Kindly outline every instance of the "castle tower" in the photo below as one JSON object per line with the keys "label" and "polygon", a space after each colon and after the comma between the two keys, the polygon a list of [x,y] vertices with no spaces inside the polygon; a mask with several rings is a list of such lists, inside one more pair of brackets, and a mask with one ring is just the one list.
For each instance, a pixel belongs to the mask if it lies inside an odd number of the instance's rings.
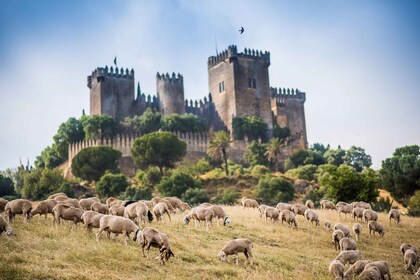
{"label": "castle tower", "polygon": [[157,98],[158,96],[160,110],[163,115],[178,114],[185,114],[184,92],[183,81],[183,76],[179,74],[172,73],[172,77],[168,73],[160,75],[158,72],[156,76],[157,92]]}
{"label": "castle tower", "polygon": [[90,115],[101,115],[105,114],[110,115],[118,121],[122,120],[126,117],[131,115],[131,109],[134,98],[134,70],[122,69],[114,68],[111,66],[109,70],[107,66],[104,68],[99,67],[93,71],[91,75],[87,77],[87,85],[90,90]]}
{"label": "castle tower", "polygon": [[211,96],[217,111],[227,128],[232,132],[232,121],[233,117],[243,117],[249,115],[257,116],[263,119],[267,124],[270,131],[273,129],[272,125],[273,119],[271,109],[271,97],[268,68],[270,64],[270,56],[269,52],[264,52],[247,49],[242,53],[238,53],[236,46],[231,45],[226,50],[216,56],[212,56],[208,58],[208,66],[209,88]]}

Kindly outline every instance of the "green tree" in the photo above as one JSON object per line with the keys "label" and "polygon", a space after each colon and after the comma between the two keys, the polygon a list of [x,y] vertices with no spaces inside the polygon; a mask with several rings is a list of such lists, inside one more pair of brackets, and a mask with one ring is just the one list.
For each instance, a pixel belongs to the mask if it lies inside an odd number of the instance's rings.
{"label": "green tree", "polygon": [[65,161],[66,158],[61,158],[58,154],[57,149],[55,144],[51,145],[53,146],[47,146],[36,159],[35,162],[35,166],[38,168],[54,168],[58,166]]}
{"label": "green tree", "polygon": [[150,108],[147,108],[140,118],[140,129],[142,133],[149,133],[157,131],[162,127],[162,117],[161,113],[157,112],[153,112]]}
{"label": "green tree", "polygon": [[105,197],[113,196],[117,196],[122,192],[126,190],[128,186],[128,182],[126,177],[122,174],[117,174],[107,173],[101,177],[97,184],[96,189],[99,195]]}
{"label": "green tree", "polygon": [[113,138],[116,134],[118,130],[118,126],[116,122],[112,116],[108,115],[96,115],[92,116],[84,116],[80,119],[83,125],[83,129],[85,133],[85,138],[88,139],[109,138]]}
{"label": "green tree", "polygon": [[330,149],[329,143],[327,146],[322,145],[324,144],[319,143],[315,143],[312,145],[311,146],[310,150],[317,152],[322,156],[324,155],[326,151]]}
{"label": "green tree", "polygon": [[338,166],[339,166],[344,163],[344,159],[346,155],[346,151],[339,146],[338,147],[336,150],[330,149],[325,152],[323,156],[325,160],[325,163],[332,164]]}
{"label": "green tree", "polygon": [[184,193],[189,189],[194,188],[199,188],[201,184],[190,175],[186,173],[177,171],[173,173],[170,177],[163,177],[159,184],[157,186],[157,190],[164,196],[176,196],[181,198]]}
{"label": "green tree", "polygon": [[228,161],[227,152],[230,148],[230,146],[232,141],[228,133],[224,131],[217,131],[213,136],[210,141],[210,145],[209,145],[207,153],[212,159],[219,160],[223,160],[226,176],[230,175],[229,174],[228,167]]}
{"label": "green tree", "polygon": [[252,140],[256,140],[260,137],[264,142],[267,137],[268,127],[267,123],[265,123],[263,119],[255,116],[246,116],[244,117],[234,117],[232,121],[233,133],[235,139],[241,140],[246,136]]}
{"label": "green tree", "polygon": [[287,170],[301,166],[309,164],[319,165],[324,164],[324,160],[322,156],[319,153],[312,150],[306,149],[301,149],[293,154],[286,160],[285,165],[285,169]]}
{"label": "green tree", "polygon": [[54,144],[53,146],[56,152],[58,158],[65,160],[68,158],[68,144],[81,141],[85,138],[85,134],[83,128],[82,122],[76,118],[72,117],[65,122],[60,125],[56,134],[53,136]]}
{"label": "green tree", "polygon": [[267,149],[266,155],[267,159],[275,165],[275,170],[278,171],[279,171],[280,164],[281,160],[281,151],[284,146],[284,144],[282,140],[278,138],[272,138],[269,143]]}
{"label": "green tree", "polygon": [[301,179],[310,181],[315,180],[317,168],[317,166],[312,164],[306,164],[308,165],[300,166],[297,168],[293,169],[289,169],[285,174],[287,176],[293,177]]}
{"label": "green tree", "polygon": [[209,200],[209,196],[207,192],[203,189],[197,188],[190,188],[186,190],[186,191],[182,196],[182,200],[192,205],[195,205],[210,201]]}
{"label": "green tree", "polygon": [[141,120],[141,116],[140,116],[137,115],[132,118],[128,117],[125,118],[121,123],[122,128],[127,132],[140,134],[141,132],[141,124],[142,126]]}
{"label": "green tree", "polygon": [[409,208],[408,214],[411,216],[420,216],[420,190],[417,190],[414,194],[410,199],[408,205],[408,210]]}
{"label": "green tree", "polygon": [[268,161],[266,156],[267,150],[267,145],[258,143],[259,142],[253,141],[252,141],[250,145],[248,147],[246,151],[243,156],[244,159],[251,167],[257,165],[268,165]]}
{"label": "green tree", "polygon": [[45,168],[43,169],[37,169],[32,172],[28,172],[24,177],[24,184],[21,190],[21,193],[24,198],[35,200],[39,200],[44,199],[50,195],[50,194],[58,191],[63,183],[64,183],[64,179],[61,170],[56,168],[52,169]]}
{"label": "green tree", "polygon": [[346,151],[346,154],[344,158],[344,163],[348,165],[353,166],[358,172],[362,171],[364,167],[370,167],[372,164],[371,156],[365,153],[365,150],[362,148],[354,146],[351,146],[349,150]]}
{"label": "green tree", "polygon": [[14,184],[11,178],[7,177],[4,176],[0,174],[0,197],[12,195],[15,195]]}
{"label": "green tree", "polygon": [[407,206],[410,198],[416,191],[420,189],[420,147],[417,145],[412,145],[399,148],[397,148],[393,154],[393,156],[382,161],[382,167],[380,171],[382,186],[391,193],[394,198],[405,206]]}
{"label": "green tree", "polygon": [[108,171],[115,173],[119,171],[118,166],[118,161],[121,156],[122,155],[120,151],[112,149],[111,147],[103,146],[97,147],[90,147],[82,149],[72,160],[72,171],[75,176],[85,180],[94,181],[98,181],[105,172]]}
{"label": "green tree", "polygon": [[294,186],[288,181],[280,177],[275,177],[267,176],[260,179],[256,188],[256,193],[257,197],[262,199],[264,203],[275,204],[279,202],[287,202],[293,200],[294,196],[295,190]]}
{"label": "green tree", "polygon": [[163,123],[162,128],[167,131],[191,132],[202,132],[206,130],[206,126],[204,122],[197,116],[192,114],[171,114],[163,118]]}
{"label": "green tree", "polygon": [[134,162],[139,167],[153,165],[158,167],[162,176],[164,167],[170,168],[174,167],[175,163],[183,159],[186,153],[186,143],[179,139],[175,134],[168,132],[154,132],[142,136],[134,141],[131,151]]}
{"label": "green tree", "polygon": [[273,127],[273,136],[274,138],[285,139],[291,135],[291,132],[289,128],[287,127],[280,127],[275,123]]}

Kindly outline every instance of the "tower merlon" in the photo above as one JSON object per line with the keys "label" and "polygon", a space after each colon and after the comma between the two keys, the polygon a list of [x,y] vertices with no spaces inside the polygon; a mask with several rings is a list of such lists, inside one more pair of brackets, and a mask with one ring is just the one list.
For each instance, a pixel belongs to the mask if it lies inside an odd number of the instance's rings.
{"label": "tower merlon", "polygon": [[298,99],[303,101],[304,103],[306,100],[306,93],[301,91],[298,89],[283,88],[279,87],[280,88],[275,87],[271,87],[271,94],[272,98],[285,98]]}
{"label": "tower merlon", "polygon": [[133,69],[129,70],[127,67],[124,71],[124,68],[115,68],[115,72],[113,67],[112,65],[109,69],[107,65],[104,67],[98,67],[93,71],[91,75],[87,77],[87,85],[90,89],[92,84],[93,79],[97,79],[97,82],[103,81],[104,77],[109,77],[122,78],[127,79],[134,80],[134,71]]}

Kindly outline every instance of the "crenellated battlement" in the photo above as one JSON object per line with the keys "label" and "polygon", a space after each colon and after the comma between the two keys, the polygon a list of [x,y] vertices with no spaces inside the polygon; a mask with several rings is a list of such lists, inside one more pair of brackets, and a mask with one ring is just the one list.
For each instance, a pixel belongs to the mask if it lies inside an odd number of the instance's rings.
{"label": "crenellated battlement", "polygon": [[190,111],[191,109],[195,109],[204,108],[209,105],[210,105],[211,101],[211,96],[209,93],[209,98],[205,97],[202,99],[197,100],[193,101],[192,99],[188,100],[189,99],[185,99],[185,105],[186,111]]}
{"label": "crenellated battlement", "polygon": [[238,54],[239,57],[243,57],[261,60],[266,62],[269,63],[270,63],[270,52],[267,51],[263,52],[260,50],[249,49],[245,48],[243,53]]}
{"label": "crenellated battlement", "polygon": [[276,99],[276,102],[278,105],[285,104],[287,98],[288,99],[296,99],[300,100],[304,102],[306,101],[306,93],[301,91],[297,89],[271,87],[271,97]]}
{"label": "crenellated battlement", "polygon": [[223,51],[216,56],[210,56],[208,59],[208,68],[211,68],[216,65],[227,60],[228,59],[235,57],[241,57],[255,59],[260,60],[266,62],[270,65],[270,53],[267,51],[263,52],[259,50],[257,50],[245,48],[243,53],[238,53],[237,51],[237,47],[234,45],[230,45],[227,49]]}
{"label": "crenellated battlement", "polygon": [[98,82],[102,80],[104,76],[105,77],[111,77],[127,79],[134,80],[134,71],[133,69],[129,70],[127,67],[124,71],[124,68],[120,68],[111,66],[111,67],[106,66],[104,67],[99,67],[94,70],[91,75],[87,77],[87,84],[89,88],[91,88],[92,80],[96,78]]}
{"label": "crenellated battlement", "polygon": [[175,84],[179,83],[183,84],[183,76],[180,74],[175,74],[173,71],[172,75],[169,75],[169,73],[164,73],[160,74],[158,71],[156,75],[156,79],[159,83],[159,81],[162,81],[166,83],[170,83]]}

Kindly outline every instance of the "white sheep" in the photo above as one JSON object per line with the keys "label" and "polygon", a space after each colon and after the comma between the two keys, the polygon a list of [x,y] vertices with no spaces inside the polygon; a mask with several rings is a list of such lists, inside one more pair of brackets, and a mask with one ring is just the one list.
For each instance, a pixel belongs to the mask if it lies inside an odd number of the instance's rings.
{"label": "white sheep", "polygon": [[320,223],[319,218],[317,212],[311,209],[307,209],[304,214],[305,219],[312,224],[313,224],[314,221],[316,224],[316,226],[320,226]]}
{"label": "white sheep", "polygon": [[295,204],[294,206],[293,204],[292,210],[296,215],[300,215],[304,216],[305,211],[308,209],[305,205],[301,204]]}
{"label": "white sheep", "polygon": [[314,206],[314,202],[310,200],[308,200],[305,202],[305,206],[310,209],[312,209],[316,206]]}
{"label": "white sheep", "polygon": [[391,209],[389,212],[389,220],[391,223],[391,219],[394,219],[395,223],[398,224],[400,223],[400,217],[401,215],[399,210],[395,209]]}
{"label": "white sheep", "polygon": [[344,231],[338,230],[334,230],[331,235],[332,239],[332,243],[334,244],[336,250],[340,249],[339,248],[339,243],[341,239],[345,237],[344,233],[342,232]]}
{"label": "white sheep", "polygon": [[356,241],[359,241],[360,236],[362,232],[362,227],[359,223],[355,223],[353,226],[353,232],[354,232],[356,237]]}
{"label": "white sheep", "polygon": [[260,218],[262,217],[266,208],[270,207],[270,206],[263,204],[261,204],[258,208],[260,212]]}
{"label": "white sheep", "polygon": [[354,279],[354,277],[359,275],[364,269],[367,264],[372,262],[369,260],[359,260],[354,263],[354,264],[350,266],[346,272],[344,274],[344,279]]}
{"label": "white sheep", "polygon": [[84,211],[91,210],[91,208],[92,204],[96,202],[100,202],[99,198],[95,197],[90,197],[88,198],[84,198],[79,200],[79,203],[82,208]]}
{"label": "white sheep", "polygon": [[371,205],[369,203],[363,202],[354,202],[350,204],[355,208],[357,207],[367,209],[371,209]]}
{"label": "white sheep", "polygon": [[366,209],[365,211],[364,209],[363,216],[366,224],[370,221],[377,221],[379,216],[378,213],[370,209]]}
{"label": "white sheep", "polygon": [[360,219],[362,222],[363,220],[363,213],[365,209],[364,208],[356,207],[354,208],[353,208],[352,212],[352,216],[354,221],[358,221]]}
{"label": "white sheep", "polygon": [[175,197],[166,197],[162,199],[167,200],[171,203],[171,204],[174,209],[177,209],[181,211],[182,213],[185,209],[185,206],[184,206],[182,201],[178,198],[174,196]]}
{"label": "white sheep", "polygon": [[362,259],[362,253],[358,250],[353,250],[349,251],[341,251],[339,254],[335,259],[341,261],[344,265],[348,263],[353,264],[357,261]]}
{"label": "white sheep", "polygon": [[282,210],[280,213],[280,219],[283,225],[283,221],[284,221],[290,225],[288,226],[294,226],[296,229],[298,226],[298,224],[296,220],[296,216],[292,211],[288,210]]}
{"label": "white sheep", "polygon": [[155,215],[157,223],[158,222],[162,220],[163,220],[163,215],[166,214],[167,214],[168,217],[170,222],[171,222],[171,216],[167,204],[163,202],[158,202],[153,208],[153,212]]}
{"label": "white sheep", "polygon": [[405,270],[410,272],[413,273],[416,266],[418,257],[416,253],[412,250],[411,249],[407,249],[404,254],[404,261],[406,265],[405,266]]}
{"label": "white sheep", "polygon": [[89,233],[92,232],[92,228],[99,228],[100,226],[100,219],[106,214],[102,214],[95,211],[90,210],[88,211],[87,211],[82,214],[82,218],[84,225],[84,227],[86,227]]}
{"label": "white sheep", "polygon": [[388,278],[390,280],[392,279],[389,267],[389,264],[385,261],[376,261],[368,263],[365,267],[365,270],[370,268],[372,267],[376,267],[379,269],[381,277],[380,279],[386,279],[385,276],[385,274]]}
{"label": "white sheep", "polygon": [[102,202],[94,202],[91,206],[90,210],[103,214],[109,214],[109,207],[105,204],[100,203]]}
{"label": "white sheep", "polygon": [[153,197],[151,200],[151,201],[153,204],[154,205],[162,201],[162,198],[158,197]]}
{"label": "white sheep", "polygon": [[134,219],[136,219],[138,223],[143,222],[144,225],[147,219],[150,223],[153,219],[153,216],[146,204],[142,202],[133,202],[135,203],[126,204],[124,215],[125,218]]}
{"label": "white sheep", "polygon": [[124,242],[127,246],[130,234],[133,232],[135,233],[133,240],[135,241],[140,230],[138,226],[130,219],[118,216],[104,215],[100,220],[100,226],[98,231],[96,234],[96,241],[99,241],[99,235],[106,230],[108,239],[110,238],[110,233],[117,234],[123,234],[124,238]]}
{"label": "white sheep", "polygon": [[417,250],[415,246],[411,244],[409,244],[403,243],[400,247],[400,249],[404,257],[404,255],[406,250],[410,249],[414,251],[417,255]]}
{"label": "white sheep", "polygon": [[119,216],[123,217],[124,215],[125,207],[121,205],[116,204],[112,204],[114,205],[111,205],[109,209],[109,213],[112,215]]}
{"label": "white sheep", "polygon": [[173,202],[172,199],[168,198],[164,198],[159,202],[163,202],[167,204],[168,208],[171,212],[172,213],[176,214],[174,213],[176,213],[176,209],[172,203]]}
{"label": "white sheep", "polygon": [[345,237],[346,238],[342,238],[339,242],[340,250],[343,251],[353,250],[357,250],[357,243],[353,239]]}
{"label": "white sheep", "polygon": [[350,229],[345,225],[341,223],[336,223],[334,226],[334,230],[340,230],[344,233],[344,237],[351,237],[350,233]]}
{"label": "white sheep", "polygon": [[3,217],[3,216],[0,215],[0,235],[4,232],[5,232],[9,239],[13,237],[15,235],[11,227],[6,221]]}
{"label": "white sheep", "polygon": [[6,205],[9,201],[5,199],[0,197],[0,214],[3,210],[4,211]]}
{"label": "white sheep", "polygon": [[8,221],[10,224],[13,220],[16,214],[22,214],[24,218],[24,222],[28,222],[29,221],[31,217],[32,205],[30,201],[25,199],[16,199],[7,203],[5,207],[5,213],[8,217]]}
{"label": "white sheep", "polygon": [[333,210],[337,210],[337,208],[335,204],[331,201],[327,200],[321,200],[320,203],[321,209],[325,209],[324,210],[328,209]]}
{"label": "white sheep", "polygon": [[65,193],[61,192],[60,193],[56,193],[49,196],[47,199],[55,199],[55,198],[60,196],[61,197],[67,197],[67,195]]}
{"label": "white sheep", "polygon": [[267,222],[267,218],[270,218],[273,223],[278,220],[279,220],[279,215],[280,213],[278,209],[273,207],[267,207],[264,212],[265,220],[266,224]]}
{"label": "white sheep", "polygon": [[331,274],[336,278],[334,279],[340,280],[338,279],[343,279],[344,271],[344,267],[343,263],[337,260],[333,260],[329,265],[328,269]]}
{"label": "white sheep", "polygon": [[293,205],[286,203],[281,203],[281,202],[277,204],[276,207],[279,211],[286,210],[292,211],[292,209]]}
{"label": "white sheep", "polygon": [[58,203],[58,202],[52,199],[48,199],[43,201],[38,202],[34,208],[31,212],[31,217],[32,217],[37,214],[41,215],[45,215],[45,218],[47,218],[47,214],[50,213],[52,214],[52,210]]}
{"label": "white sheep", "polygon": [[211,209],[200,207],[195,207],[185,216],[183,221],[185,225],[188,225],[191,219],[194,219],[195,223],[195,228],[197,228],[200,223],[200,221],[205,221],[206,226],[206,230],[207,232],[209,228],[209,224],[210,226],[215,215],[213,211]]}
{"label": "white sheep", "polygon": [[146,227],[142,230],[144,231],[140,231],[135,235],[142,248],[142,253],[145,258],[144,249],[145,247],[148,260],[150,257],[150,252],[149,254],[150,247],[157,247],[160,253],[160,257],[161,265],[168,261],[171,256],[175,257],[174,253],[173,253],[170,245],[168,236],[164,233],[150,227]]}
{"label": "white sheep", "polygon": [[74,206],[69,206],[62,204],[58,203],[53,209],[52,212],[54,216],[53,224],[57,225],[60,224],[61,219],[69,221],[73,221],[73,222],[76,227],[78,222],[83,222],[82,218],[83,212],[80,208],[72,207]]}
{"label": "white sheep", "polygon": [[351,214],[353,209],[352,205],[344,202],[339,202],[336,204],[337,210],[340,218],[341,220],[341,213],[344,213],[346,217],[347,214]]}
{"label": "white sheep", "polygon": [[384,230],[383,225],[379,223],[376,221],[370,221],[368,224],[369,232],[370,237],[372,234],[372,232],[374,236],[376,231],[377,232],[378,232],[381,237],[383,238],[384,234],[385,234]]}
{"label": "white sheep", "polygon": [[380,280],[382,279],[380,271],[377,266],[372,266],[367,268],[366,268],[362,271],[357,279],[362,280]]}
{"label": "white sheep", "polygon": [[242,203],[242,205],[244,209],[247,208],[258,208],[259,206],[258,202],[254,199],[250,199],[245,197],[243,197],[241,201]]}
{"label": "white sheep", "polygon": [[207,208],[213,211],[214,215],[213,219],[214,218],[215,218],[217,222],[217,225],[219,225],[219,219],[222,219],[223,221],[223,225],[229,225],[231,224],[231,220],[229,216],[228,217],[225,211],[222,207],[217,205],[207,204],[204,203],[199,206],[202,207]]}
{"label": "white sheep", "polygon": [[217,255],[220,259],[222,261],[226,261],[228,256],[231,255],[235,255],[236,257],[236,264],[238,264],[238,253],[244,253],[244,254],[246,258],[249,262],[251,266],[253,265],[252,256],[253,256],[252,251],[253,246],[252,241],[246,238],[237,238],[239,239],[234,239],[229,241],[220,251]]}
{"label": "white sheep", "polygon": [[332,231],[331,223],[329,221],[325,221],[324,224],[324,229],[328,231]]}
{"label": "white sheep", "polygon": [[114,205],[121,206],[123,202],[123,201],[114,197],[109,197],[108,199],[107,197],[106,203],[108,207],[110,207]]}

